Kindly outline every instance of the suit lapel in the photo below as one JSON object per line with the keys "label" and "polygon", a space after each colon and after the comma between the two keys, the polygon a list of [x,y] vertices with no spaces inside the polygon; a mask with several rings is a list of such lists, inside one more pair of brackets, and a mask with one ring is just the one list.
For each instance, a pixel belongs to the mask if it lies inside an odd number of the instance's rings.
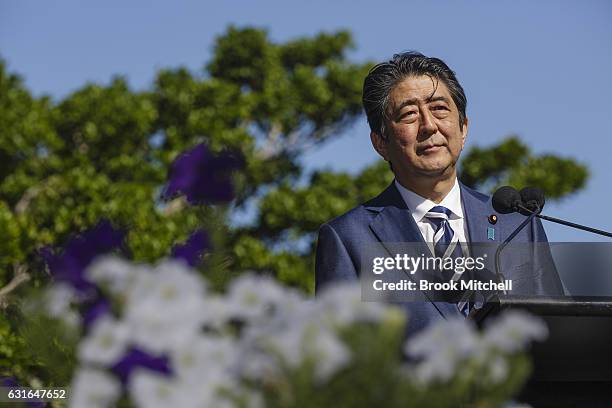
{"label": "suit lapel", "polygon": [[487,242],[488,238],[487,233],[488,228],[492,227],[489,223],[487,217],[491,211],[489,208],[487,201],[483,201],[473,193],[474,192],[461,184],[460,187],[463,207],[466,219],[470,242]]}
{"label": "suit lapel", "polygon": [[[377,197],[363,205],[371,211],[380,213],[369,225],[381,242],[424,242],[422,235],[411,214],[394,183],[393,183]],[[495,214],[488,201],[488,197],[469,188],[460,183],[462,201],[470,242],[499,242],[499,234],[494,225],[489,224],[488,215]],[[493,229],[493,240],[489,236],[489,228]]]}
{"label": "suit lapel", "polygon": [[[495,225],[490,223],[488,219],[489,215],[496,214],[490,206],[488,197],[465,186],[460,183],[462,201],[469,237],[471,257],[480,257],[491,250],[487,251],[482,243],[488,243],[495,244],[499,242],[501,233]],[[485,268],[491,271],[494,271],[494,261],[493,257],[489,256],[485,258]],[[480,243],[482,245],[472,245]]]}
{"label": "suit lapel", "polygon": [[[395,243],[408,242],[420,243],[419,253],[432,253],[426,244],[420,231],[412,215],[400,193],[393,183],[376,198],[364,204],[365,208],[378,214],[370,224],[370,228],[387,251],[393,257],[398,254],[397,247],[391,244]],[[443,317],[456,317],[459,313],[453,304],[441,302],[433,302],[425,292],[425,295]]]}
{"label": "suit lapel", "polygon": [[386,190],[374,199],[364,204],[367,209],[374,212],[378,212],[378,214],[370,224],[370,228],[385,247],[389,250],[385,243],[412,242],[419,242],[426,246],[421,233],[416,223],[394,183],[392,183]]}

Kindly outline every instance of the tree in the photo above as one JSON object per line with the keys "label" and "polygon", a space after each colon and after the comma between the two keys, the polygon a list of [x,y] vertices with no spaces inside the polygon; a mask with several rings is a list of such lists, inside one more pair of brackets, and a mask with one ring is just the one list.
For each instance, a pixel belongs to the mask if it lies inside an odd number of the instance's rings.
{"label": "tree", "polygon": [[509,136],[498,144],[488,148],[473,147],[463,156],[460,177],[461,181],[467,185],[476,188],[489,188],[490,192],[502,185],[511,185],[520,188],[528,186],[536,186],[542,189],[548,199],[561,199],[583,188],[588,178],[588,169],[583,165],[578,163],[571,159],[559,157],[551,154],[533,155],[529,148],[519,140],[518,136]]}
{"label": "tree", "polygon": [[299,154],[309,146],[324,142],[356,117],[360,110],[360,79],[368,68],[368,64],[350,64],[344,55],[352,40],[347,32],[320,35],[280,44],[271,43],[264,30],[229,28],[225,35],[218,38],[214,54],[203,75],[196,75],[183,68],[160,71],[150,92],[133,92],[123,78],[115,77],[108,86],[88,84],[54,105],[49,98],[33,99],[16,75],[7,72],[4,63],[0,67],[1,117],[0,128],[0,216],[3,239],[1,281],[7,282],[21,270],[30,275],[40,274],[34,255],[42,245],[61,245],[70,233],[85,230],[103,216],[128,229],[128,246],[136,260],[153,260],[167,254],[172,243],[184,239],[198,224],[194,211],[177,200],[168,204],[161,202],[159,195],[170,164],[178,153],[204,140],[214,150],[239,149],[249,162],[241,180],[237,210],[271,186],[294,182],[300,175]]}
{"label": "tree", "polygon": [[[159,197],[170,165],[180,152],[204,141],[214,150],[239,150],[246,159],[247,166],[238,179],[239,195],[227,219],[226,239],[228,264],[234,268],[271,271],[286,282],[312,290],[314,240],[319,225],[380,192],[393,177],[384,162],[377,162],[355,175],[322,171],[310,175],[304,187],[294,188],[302,179],[301,153],[334,137],[361,115],[361,83],[372,63],[350,63],[345,56],[352,43],[350,32],[322,33],[310,38],[301,38],[281,44],[270,41],[264,29],[229,27],[226,33],[217,38],[212,58],[200,76],[183,68],[160,70],[150,91],[133,92],[123,78],[115,76],[107,86],[88,84],[55,104],[47,97],[33,98],[17,76],[6,71],[5,63],[0,64],[0,233],[5,237],[0,245],[0,282],[18,284],[30,277],[46,279],[35,254],[43,245],[60,246],[69,234],[89,228],[103,217],[128,230],[127,245],[134,259],[151,261],[168,254],[172,243],[185,239],[199,224],[197,213],[180,198],[165,204]],[[588,176],[585,168],[571,160],[548,155],[536,157],[516,138],[510,138],[495,146],[484,149],[475,147],[463,156],[461,178],[466,184],[488,188],[504,182],[520,187],[528,184],[543,186],[549,197],[560,198],[580,189]],[[232,213],[256,207],[252,222],[246,226],[232,227]]]}
{"label": "tree", "polygon": [[[214,242],[221,254],[216,261],[228,271],[254,270],[271,272],[286,283],[312,290],[314,277],[313,252],[318,225],[379,193],[393,178],[386,163],[380,160],[355,175],[325,171],[302,175],[301,153],[333,138],[361,115],[361,83],[372,63],[352,63],[345,56],[352,43],[350,32],[342,31],[279,43],[272,42],[264,29],[229,27],[226,33],[216,39],[213,56],[200,75],[183,68],[160,70],[150,90],[135,92],[122,77],[114,77],[108,85],[88,84],[56,103],[48,97],[34,98],[19,79],[0,61],[0,261],[0,303],[5,313],[0,325],[3,337],[10,340],[0,351],[0,358],[15,373],[32,373],[37,362],[14,358],[27,350],[18,330],[18,296],[24,288],[45,284],[49,277],[37,253],[43,246],[61,247],[71,234],[88,229],[104,217],[127,231],[126,246],[134,260],[153,261],[169,254],[173,243],[184,241],[200,224],[200,213],[180,197],[167,202],[160,199],[170,166],[178,154],[204,141],[213,151],[232,150],[241,152],[247,167],[236,177],[237,197],[229,212],[214,221],[223,226]],[[544,187],[549,197],[561,198],[582,188],[588,176],[585,168],[572,160],[551,156],[535,156],[515,137],[490,148],[474,148],[463,156],[461,179],[469,185],[490,188],[500,183],[511,183],[518,187],[529,184]],[[245,210],[253,214],[251,222],[237,227],[233,215]]]}

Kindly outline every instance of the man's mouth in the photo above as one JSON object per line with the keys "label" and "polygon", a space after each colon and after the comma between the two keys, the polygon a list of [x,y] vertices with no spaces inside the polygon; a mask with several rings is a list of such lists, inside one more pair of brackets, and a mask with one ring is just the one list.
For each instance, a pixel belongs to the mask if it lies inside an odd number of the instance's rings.
{"label": "man's mouth", "polygon": [[438,151],[444,147],[443,145],[430,145],[432,146],[427,146],[420,149],[421,153],[421,154],[425,154],[437,152]]}

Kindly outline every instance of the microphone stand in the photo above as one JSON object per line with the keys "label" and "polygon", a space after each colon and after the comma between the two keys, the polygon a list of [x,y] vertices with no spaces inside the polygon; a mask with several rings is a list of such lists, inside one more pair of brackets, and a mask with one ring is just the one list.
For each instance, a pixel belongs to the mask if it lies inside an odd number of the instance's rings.
{"label": "microphone stand", "polygon": [[[612,233],[602,230],[597,229],[590,227],[566,221],[553,217],[543,215],[539,214],[539,209],[535,213],[538,218],[548,221],[560,224],[582,230],[604,236],[612,238]],[[532,214],[535,212],[522,205],[517,206],[522,210]]]}
{"label": "microphone stand", "polygon": [[[502,251],[513,238],[529,223],[538,215],[541,210],[539,206],[536,205],[537,211],[528,211],[531,213],[519,226],[497,249],[495,255],[495,269],[496,275],[500,283],[504,284],[504,277],[501,271],[500,260],[500,256]],[[503,289],[503,294],[506,295],[507,293],[505,289]],[[524,207],[519,204],[518,207]]]}

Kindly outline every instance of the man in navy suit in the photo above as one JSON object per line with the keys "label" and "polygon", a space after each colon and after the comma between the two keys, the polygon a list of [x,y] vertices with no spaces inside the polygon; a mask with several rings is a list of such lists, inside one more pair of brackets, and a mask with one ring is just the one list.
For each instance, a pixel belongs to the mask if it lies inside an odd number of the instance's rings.
{"label": "man in navy suit", "polygon": [[[472,243],[485,242],[494,243],[503,241],[526,218],[519,214],[498,215],[492,208],[490,198],[459,183],[456,168],[468,134],[468,123],[465,94],[454,73],[441,59],[427,57],[415,51],[395,55],[392,60],[379,64],[372,69],[364,81],[363,104],[371,130],[370,137],[374,149],[389,163],[396,179],[379,196],[322,225],[319,231],[316,260],[316,291],[335,281],[358,279],[363,248],[369,244],[412,242],[427,244],[435,256],[464,255],[470,252]],[[539,268],[537,259],[508,257],[502,266],[506,276],[535,293],[547,295],[562,295],[562,286],[554,268]],[[405,303],[409,313],[408,332],[414,332],[441,318],[460,317],[467,313],[456,304],[431,300]],[[534,220],[512,242],[546,242],[546,235],[539,220]],[[390,256],[397,254],[391,246],[386,246]]]}

